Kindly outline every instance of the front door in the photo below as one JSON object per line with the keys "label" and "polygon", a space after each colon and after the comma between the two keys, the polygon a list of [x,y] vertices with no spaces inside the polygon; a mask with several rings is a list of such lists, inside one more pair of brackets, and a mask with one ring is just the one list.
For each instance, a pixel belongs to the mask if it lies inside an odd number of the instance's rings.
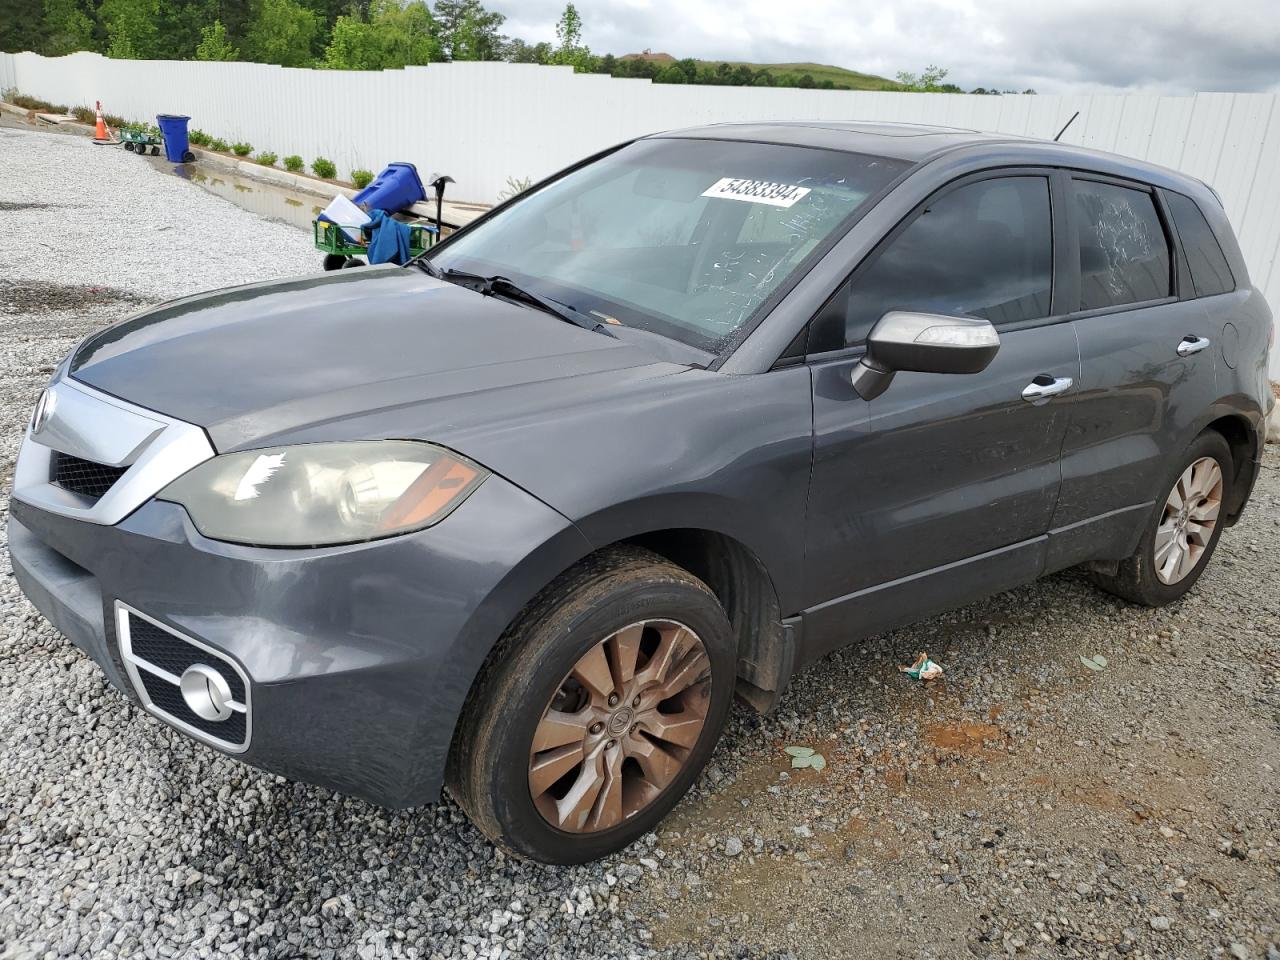
{"label": "front door", "polygon": [[[841,328],[844,342],[810,357],[814,395],[815,447],[806,533],[806,578],[811,604],[805,615],[806,649],[812,657],[853,640],[1031,579],[1043,570],[1046,536],[1061,484],[1059,459],[1069,420],[1068,403],[1079,375],[1079,354],[1071,324],[1055,321],[1054,242],[1050,179],[1042,173],[1011,172],[961,180],[931,198],[869,257],[814,321],[813,343],[830,348],[832,322]],[[894,308],[984,318],[997,325],[1002,345],[989,367],[979,374],[949,375],[899,372],[885,393],[867,403],[854,392],[848,377],[871,325]]]}

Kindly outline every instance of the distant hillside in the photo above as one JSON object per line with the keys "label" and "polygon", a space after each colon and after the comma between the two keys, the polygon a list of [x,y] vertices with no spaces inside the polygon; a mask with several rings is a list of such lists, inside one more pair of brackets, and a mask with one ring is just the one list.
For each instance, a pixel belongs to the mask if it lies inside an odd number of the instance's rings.
{"label": "distant hillside", "polygon": [[674,63],[677,59],[669,53],[661,52],[655,53],[647,50],[641,53],[636,53],[623,55],[619,59],[624,61],[637,60],[659,63]]}
{"label": "distant hillside", "polygon": [[[807,73],[818,83],[829,78],[836,86],[856,90],[901,90],[901,85],[895,81],[880,76],[858,72],[835,66],[812,63],[760,63],[729,61],[730,66],[745,66],[755,71],[766,70],[775,77],[790,73],[800,75]],[[699,65],[714,69],[719,65],[720,61],[698,61]]]}

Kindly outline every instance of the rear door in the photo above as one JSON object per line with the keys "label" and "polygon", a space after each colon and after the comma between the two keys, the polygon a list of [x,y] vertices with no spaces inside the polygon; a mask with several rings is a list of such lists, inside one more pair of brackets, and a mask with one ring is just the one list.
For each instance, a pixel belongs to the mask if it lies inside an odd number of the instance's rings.
{"label": "rear door", "polygon": [[1064,446],[1062,491],[1053,520],[1048,564],[1055,569],[1089,558],[1120,558],[1132,551],[1174,459],[1192,439],[1187,433],[1216,399],[1215,368],[1221,325],[1213,329],[1203,300],[1179,298],[1179,289],[1190,284],[1163,196],[1153,188],[1131,181],[1077,173],[1063,176],[1073,257],[1068,279],[1076,288],[1073,324],[1081,349],[1081,386],[1072,403],[1072,424]]}
{"label": "rear door", "polygon": [[[869,256],[814,321],[810,354],[814,388],[815,451],[806,534],[806,580],[816,604],[805,614],[806,646],[816,654],[853,639],[1036,577],[1043,567],[1045,539],[1060,485],[1059,458],[1068,421],[1067,403],[1080,369],[1072,325],[1058,317],[1053,282],[1057,212],[1051,198],[1051,172],[1013,169],[970,177],[945,187],[922,205]],[[872,324],[894,308],[986,318],[998,327],[1002,345],[990,366],[979,374],[951,375],[899,372],[883,394],[868,403],[855,393],[848,378]],[[1024,400],[1023,393],[1036,382],[1053,386],[1045,399]]]}

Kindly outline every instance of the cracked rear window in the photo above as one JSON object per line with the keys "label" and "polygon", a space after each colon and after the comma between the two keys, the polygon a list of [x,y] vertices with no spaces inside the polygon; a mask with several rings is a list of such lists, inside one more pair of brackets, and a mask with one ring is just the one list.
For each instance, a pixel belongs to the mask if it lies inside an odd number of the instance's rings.
{"label": "cracked rear window", "polygon": [[450,242],[432,259],[440,266],[486,275],[502,274],[541,294],[608,322],[647,330],[717,352],[752,317],[768,297],[841,235],[868,198],[910,166],[902,160],[812,148],[729,141],[657,139],[638,141],[535,192]]}

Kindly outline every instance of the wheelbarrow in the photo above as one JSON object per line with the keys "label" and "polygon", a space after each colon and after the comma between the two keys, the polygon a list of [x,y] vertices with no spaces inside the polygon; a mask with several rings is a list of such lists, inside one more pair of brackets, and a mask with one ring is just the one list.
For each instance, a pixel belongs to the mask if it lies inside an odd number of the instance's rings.
{"label": "wheelbarrow", "polygon": [[[367,255],[367,241],[353,241],[338,224],[318,219],[313,222],[313,237],[316,248],[326,253],[322,266],[326,271],[367,265],[365,261],[357,258]],[[433,224],[410,224],[410,257],[417,256],[434,244],[439,234],[439,228]]]}
{"label": "wheelbarrow", "polygon": [[120,130],[120,139],[127,151],[136,153],[141,156],[147,154],[148,147],[153,155],[159,155],[162,141],[159,137],[153,136],[145,130],[136,128]]}

